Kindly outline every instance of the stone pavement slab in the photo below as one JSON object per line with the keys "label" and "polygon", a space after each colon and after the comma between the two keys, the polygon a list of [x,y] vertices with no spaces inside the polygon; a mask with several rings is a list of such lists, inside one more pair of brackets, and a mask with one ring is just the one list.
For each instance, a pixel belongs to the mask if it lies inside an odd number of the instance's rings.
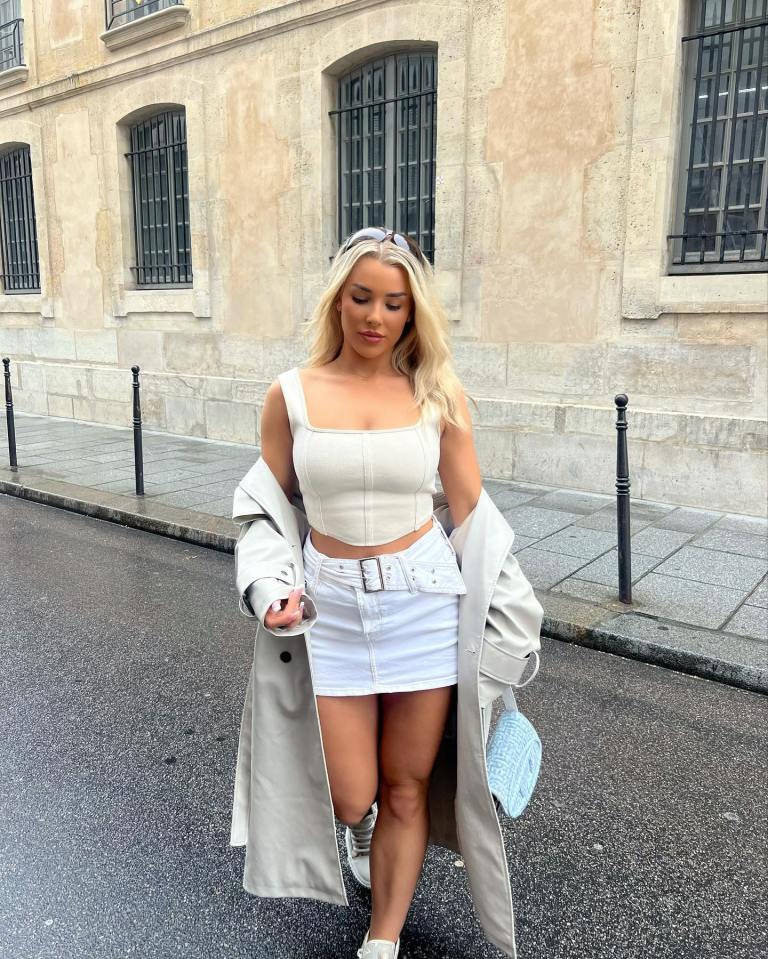
{"label": "stone pavement slab", "polygon": [[759,586],[748,596],[746,603],[749,605],[759,606],[764,608],[768,608],[768,582],[764,579]]}
{"label": "stone pavement slab", "polygon": [[[580,568],[575,575],[576,578],[611,587],[615,593],[617,580],[618,549],[615,545],[597,559]],[[645,555],[637,551],[633,545],[631,553],[631,580],[633,584],[659,563],[658,557]],[[567,583],[568,579],[562,582]],[[614,542],[616,537],[614,532]]]}
{"label": "stone pavement slab", "polygon": [[768,643],[768,614],[765,608],[745,604],[741,606],[727,622],[726,626],[729,632],[748,637],[761,640]]}
{"label": "stone pavement slab", "polygon": [[715,523],[722,514],[710,511],[685,507],[679,507],[659,518],[656,524],[658,527],[686,532],[698,532]]}
{"label": "stone pavement slab", "polygon": [[[587,528],[611,531],[615,536],[616,526],[616,510],[615,499],[610,507],[605,507],[595,513],[585,516],[573,523],[574,528]],[[653,517],[644,517],[633,511],[631,528],[635,533],[654,522]]]}
{"label": "stone pavement slab", "polygon": [[[541,539],[569,526],[582,515],[568,510],[550,509],[527,504],[523,506],[509,508],[499,507],[513,529],[536,539]],[[541,488],[546,491],[546,486]]]}
{"label": "stone pavement slab", "polygon": [[553,534],[545,537],[537,541],[537,548],[539,549],[590,560],[605,553],[616,541],[615,533],[571,525]]}
{"label": "stone pavement slab", "polygon": [[[513,550],[545,610],[542,633],[558,639],[623,655],[761,692],[768,692],[768,524],[765,518],[722,513],[630,498],[632,604],[623,604],[618,597],[618,557],[615,495],[484,477],[483,484],[516,533]],[[15,415],[19,472],[9,471],[5,423],[0,434],[0,492],[18,496],[231,553],[238,530],[230,518],[234,487],[260,454],[258,447],[143,431],[145,496],[135,496],[132,430],[26,414]]]}
{"label": "stone pavement slab", "polygon": [[642,553],[647,555],[659,557],[666,557],[677,551],[693,537],[694,533],[668,529],[654,523],[647,526],[639,532],[632,534],[632,547]]}
{"label": "stone pavement slab", "polygon": [[711,549],[764,559],[768,558],[768,540],[765,535],[765,531],[760,532],[756,529],[748,531],[740,531],[728,528],[719,528],[715,527],[706,531],[697,541],[697,545]]}
{"label": "stone pavement slab", "polygon": [[[633,585],[632,599],[634,610],[673,621],[716,629],[728,619],[743,600],[745,594],[739,590],[722,588],[715,590],[701,584],[676,578],[649,573]],[[599,603],[610,608],[614,601],[619,604],[617,588],[582,580],[577,577],[570,577],[555,587],[555,591],[565,591],[584,599]]]}
{"label": "stone pavement slab", "polygon": [[558,553],[547,550],[538,549],[535,544],[527,546],[516,554],[522,569],[533,586],[537,589],[546,590],[552,588],[585,565],[586,559]]}
{"label": "stone pavement slab", "polygon": [[[704,548],[705,537],[701,538],[696,546],[684,546],[656,567],[654,572],[707,584],[751,590],[759,583],[765,572],[765,559],[752,558],[757,554],[748,552],[746,547],[742,547],[737,554],[717,547]],[[756,541],[755,549],[762,545],[759,537],[748,536]],[[737,534],[742,540],[747,538],[747,534]]]}

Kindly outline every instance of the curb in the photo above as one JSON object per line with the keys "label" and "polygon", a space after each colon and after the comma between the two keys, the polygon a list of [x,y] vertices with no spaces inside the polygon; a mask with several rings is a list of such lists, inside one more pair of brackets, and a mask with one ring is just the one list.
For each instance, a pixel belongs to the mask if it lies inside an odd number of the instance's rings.
{"label": "curb", "polygon": [[[233,553],[237,537],[233,521],[188,510],[175,509],[148,501],[141,503],[142,511],[137,513],[137,498],[108,493],[94,498],[95,490],[46,479],[46,488],[40,483],[13,482],[0,478],[0,492],[40,504],[61,509],[227,553]],[[542,636],[617,655],[761,694],[768,694],[768,647],[756,640],[751,641],[766,648],[766,669],[761,669],[753,664],[723,660],[696,649],[668,645],[626,634],[610,628],[610,624],[584,626],[544,615]],[[653,617],[643,617],[654,623]]]}
{"label": "curb", "polygon": [[[733,661],[725,661],[698,651],[657,643],[609,629],[609,624],[587,627],[545,617],[542,626],[542,634],[550,638],[617,655],[739,688],[753,693],[768,694],[768,669],[759,669],[752,665]],[[766,662],[768,666],[768,647],[766,647]]]}
{"label": "curb", "polygon": [[56,489],[46,489],[41,486],[10,482],[0,478],[0,492],[43,505],[66,510],[128,527],[228,553],[233,553],[237,535],[221,531],[215,528],[224,524],[215,517],[209,517],[205,514],[193,514],[200,522],[196,525],[190,525],[191,511],[178,510],[150,502],[140,504],[149,507],[146,512],[137,512],[135,500],[115,494],[104,496],[109,502],[83,498],[85,488],[53,481],[47,483]]}

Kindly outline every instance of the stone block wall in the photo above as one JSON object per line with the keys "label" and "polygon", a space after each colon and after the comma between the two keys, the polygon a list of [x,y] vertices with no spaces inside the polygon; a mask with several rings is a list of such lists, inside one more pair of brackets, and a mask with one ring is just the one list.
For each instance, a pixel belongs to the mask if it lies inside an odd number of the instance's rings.
{"label": "stone block wall", "polygon": [[[599,0],[545,5],[527,0],[451,0],[438,4],[336,0],[257,6],[237,0],[194,4],[165,31],[112,50],[101,37],[103,8],[45,2],[27,7],[28,80],[0,88],[0,147],[27,142],[31,151],[41,271],[40,294],[0,293],[0,353],[12,357],[16,406],[23,411],[129,426],[131,365],[142,367],[144,421],[155,429],[244,443],[257,441],[260,404],[269,382],[306,355],[303,333],[337,243],[335,130],[331,118],[337,76],[372,57],[411,48],[437,51],[438,79],[435,241],[438,282],[450,321],[456,366],[468,391],[481,401],[475,432],[485,475],[612,493],[615,461],[614,394],[628,393],[633,496],[759,514],[766,509],[765,425],[768,403],[768,275],[669,276],[665,262],[666,238],[675,215],[683,81],[680,53],[688,2],[640,4],[639,0]],[[140,116],[171,106],[186,109],[193,287],[173,290],[137,289],[132,279],[133,247],[130,174],[125,158],[127,127]]]}
{"label": "stone block wall", "polygon": [[[558,401],[530,397],[536,376],[534,350],[530,359],[513,345],[456,343],[454,353],[457,370],[475,404],[471,404],[478,457],[484,476],[613,494],[615,490],[616,439],[614,394],[625,391],[630,395],[628,435],[632,497],[762,516],[768,492],[768,426],[765,419],[645,408],[632,397],[641,397],[646,367],[621,371],[621,379],[612,379],[623,348],[606,349],[588,360],[595,380],[588,404],[579,402],[566,377],[556,386],[551,380],[541,386],[551,394],[560,393]],[[125,368],[74,361],[57,363],[22,352],[32,348],[47,350],[38,337],[31,342],[18,330],[12,376],[15,404],[19,410],[92,422],[131,426],[132,377],[129,369],[134,359],[150,360],[150,352],[139,355],[138,346],[159,348],[153,363],[144,363],[141,376],[142,417],[146,428],[258,446],[260,413],[266,389],[278,373],[304,361],[294,340],[264,343],[258,355],[239,349],[239,340],[199,338],[200,342],[185,342],[187,367],[201,371],[193,374],[168,369],[165,350],[173,351],[177,333],[157,334],[158,340],[116,338],[114,350],[137,349],[124,357]],[[704,380],[691,380],[688,387],[705,392]],[[77,356],[77,339],[73,336],[72,352]],[[109,353],[111,349],[104,340],[99,347]],[[61,337],[56,339],[59,348],[66,353]],[[737,362],[734,377],[744,364]]]}

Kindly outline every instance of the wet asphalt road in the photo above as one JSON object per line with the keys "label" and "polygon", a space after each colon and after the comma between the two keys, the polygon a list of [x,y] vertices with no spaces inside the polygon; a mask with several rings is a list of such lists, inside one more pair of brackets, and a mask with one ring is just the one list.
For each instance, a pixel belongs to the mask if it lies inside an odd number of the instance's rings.
{"label": "wet asphalt road", "polygon": [[[350,909],[301,899],[259,900],[241,890],[244,849],[229,847],[229,821],[239,721],[250,662],[253,625],[237,612],[230,556],[0,495],[0,812],[0,958],[5,959],[106,959],[112,957],[231,959],[353,959],[367,927],[369,899],[346,871]],[[768,956],[768,919],[765,905],[768,699],[727,686],[545,639],[540,674],[517,699],[542,736],[544,756],[537,792],[523,816],[504,825],[513,889],[519,959],[602,959],[606,957],[761,959]],[[402,938],[401,959],[499,959],[474,918],[463,871],[451,852],[431,846]]]}

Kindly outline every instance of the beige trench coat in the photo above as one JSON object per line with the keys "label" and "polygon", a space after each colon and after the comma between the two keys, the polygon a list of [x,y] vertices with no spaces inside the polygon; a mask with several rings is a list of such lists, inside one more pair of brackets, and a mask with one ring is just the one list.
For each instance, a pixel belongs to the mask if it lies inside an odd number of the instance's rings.
{"label": "beige trench coat", "polygon": [[[235,778],[230,845],[246,847],[243,888],[253,895],[271,897],[307,897],[348,906],[337,843],[335,821],[311,673],[309,637],[318,612],[304,581],[302,547],[309,528],[300,493],[290,503],[265,461],[261,457],[237,486],[232,517],[241,525],[235,551],[240,612],[256,620],[254,651],[242,715]],[[435,497],[435,514],[455,548],[467,591],[459,600],[459,676],[450,715],[430,781],[430,841],[462,855],[475,911],[488,939],[511,958],[516,959],[513,906],[502,832],[487,778],[485,752],[492,702],[509,684],[518,685],[533,650],[539,651],[543,611],[511,550],[515,534],[484,488],[475,508],[460,526],[454,528],[444,493]],[[263,621],[270,603],[302,585],[307,617],[297,626],[267,630]]]}

